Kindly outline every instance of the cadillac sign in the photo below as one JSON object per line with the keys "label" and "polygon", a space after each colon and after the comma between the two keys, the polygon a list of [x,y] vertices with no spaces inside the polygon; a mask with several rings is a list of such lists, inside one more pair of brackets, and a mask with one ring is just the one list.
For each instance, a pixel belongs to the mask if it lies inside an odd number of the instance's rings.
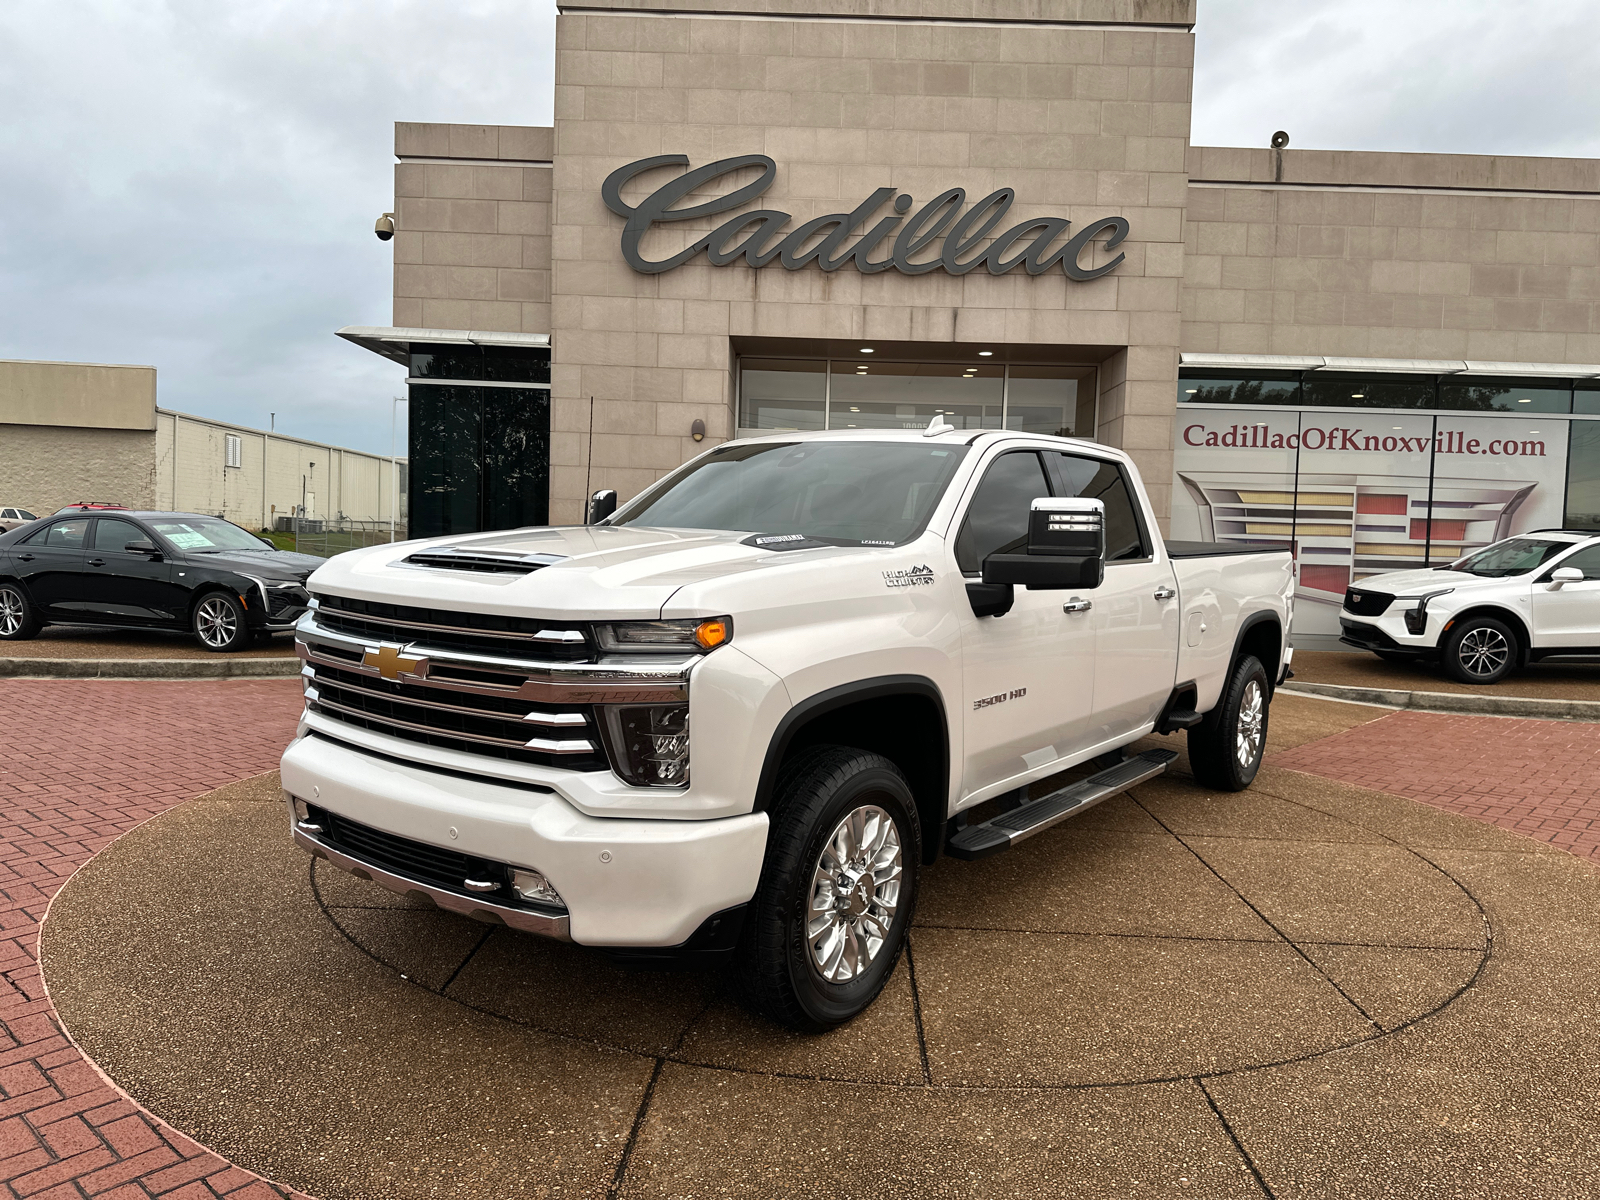
{"label": "cadillac sign", "polygon": [[[622,199],[621,190],[637,176],[660,168],[689,166],[686,155],[662,155],[635,161],[612,172],[601,185],[604,204],[625,220],[621,240],[622,255],[634,270],[647,274],[665,273],[704,252],[711,265],[726,266],[741,258],[756,269],[776,261],[786,270],[801,270],[814,260],[822,271],[832,272],[851,262],[863,274],[893,269],[914,276],[939,269],[960,276],[981,266],[997,276],[1023,265],[1031,276],[1042,274],[1058,264],[1071,280],[1088,281],[1109,273],[1125,260],[1121,253],[1101,265],[1085,268],[1079,258],[1098,239],[1109,252],[1126,238],[1130,224],[1121,216],[1100,217],[1072,233],[1070,221],[1059,217],[1033,217],[994,234],[1013,204],[1015,190],[1001,187],[963,212],[965,189],[949,188],[907,217],[914,198],[891,187],[880,187],[851,212],[823,215],[789,229],[791,214],[767,207],[745,211],[716,226],[705,236],[664,259],[645,259],[640,244],[656,225],[710,217],[735,210],[762,195],[776,179],[777,165],[768,155],[752,154],[728,158],[689,170],[659,187],[634,207]],[[757,179],[716,198],[678,208],[673,205],[720,178],[748,168],[762,169]],[[888,203],[893,210],[845,244]],[[938,243],[936,257],[912,260]]]}

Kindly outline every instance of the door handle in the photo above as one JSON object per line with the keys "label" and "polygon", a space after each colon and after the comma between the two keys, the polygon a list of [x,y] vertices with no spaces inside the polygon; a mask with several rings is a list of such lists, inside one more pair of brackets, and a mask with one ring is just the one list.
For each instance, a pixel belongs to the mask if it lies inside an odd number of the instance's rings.
{"label": "door handle", "polygon": [[1166,586],[1162,586],[1155,591],[1154,598],[1159,601],[1166,601],[1174,598],[1177,594],[1176,589]]}
{"label": "door handle", "polygon": [[87,560],[87,565],[96,566],[105,565],[105,560],[97,559]]}
{"label": "door handle", "polygon": [[33,561],[35,556],[32,554],[19,554],[18,557],[19,561],[29,562]]}
{"label": "door handle", "polygon": [[1074,598],[1063,605],[1063,613],[1075,613],[1086,612],[1092,609],[1092,601],[1078,598]]}

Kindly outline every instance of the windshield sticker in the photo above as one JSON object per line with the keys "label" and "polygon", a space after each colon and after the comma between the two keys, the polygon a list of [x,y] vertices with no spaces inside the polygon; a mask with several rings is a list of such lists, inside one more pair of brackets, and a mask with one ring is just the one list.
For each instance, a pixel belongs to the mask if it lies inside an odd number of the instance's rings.
{"label": "windshield sticker", "polygon": [[806,534],[795,533],[778,535],[768,534],[758,534],[742,540],[741,544],[773,552],[803,550],[837,545],[834,541],[816,538]]}
{"label": "windshield sticker", "polygon": [[191,530],[173,531],[167,526],[158,526],[165,537],[176,547],[180,549],[193,549],[212,546],[213,544],[204,534]]}
{"label": "windshield sticker", "polygon": [[917,565],[905,570],[883,571],[886,586],[890,588],[903,588],[925,586],[931,586],[934,581],[934,571],[929,565]]}

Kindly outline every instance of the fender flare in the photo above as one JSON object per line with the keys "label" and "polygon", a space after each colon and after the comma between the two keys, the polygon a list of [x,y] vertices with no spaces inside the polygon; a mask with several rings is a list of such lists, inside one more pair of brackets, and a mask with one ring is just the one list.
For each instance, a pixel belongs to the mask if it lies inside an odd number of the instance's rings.
{"label": "fender flare", "polygon": [[1236,631],[1234,646],[1230,657],[1228,671],[1230,676],[1239,659],[1246,635],[1257,626],[1270,622],[1277,627],[1279,639],[1279,659],[1277,663],[1262,663],[1267,673],[1271,690],[1275,690],[1282,664],[1282,653],[1287,644],[1287,634],[1279,614],[1269,608],[1258,611],[1243,619]]}
{"label": "fender flare", "polygon": [[752,806],[753,813],[767,811],[775,788],[777,772],[797,731],[810,721],[829,712],[864,701],[899,696],[914,696],[931,701],[938,714],[939,722],[935,769],[938,808],[931,818],[927,806],[919,800],[919,817],[923,822],[924,852],[926,857],[933,848],[941,844],[949,795],[950,761],[950,740],[949,721],[943,694],[931,678],[917,675],[891,675],[864,679],[818,692],[792,706],[779,722],[769,742],[760,773]]}

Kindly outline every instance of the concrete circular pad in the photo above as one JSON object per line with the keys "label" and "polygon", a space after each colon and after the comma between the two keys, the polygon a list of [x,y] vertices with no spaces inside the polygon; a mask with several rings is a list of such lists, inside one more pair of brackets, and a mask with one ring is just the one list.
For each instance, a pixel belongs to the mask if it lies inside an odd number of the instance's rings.
{"label": "concrete circular pad", "polygon": [[[1593,1102],[1593,1054],[1578,1027],[1595,1018],[1597,961],[1572,952],[1572,927],[1595,929],[1596,872],[1552,851],[1396,798],[1267,768],[1251,792],[1212,797],[1175,772],[1003,855],[974,865],[942,860],[927,875],[909,953],[874,1009],[823,1037],[798,1037],[744,1014],[718,972],[623,970],[585,949],[538,940],[443,913],[315,864],[291,844],[272,777],[240,784],[176,809],[115,843],[63,889],[44,928],[45,977],[73,1037],[123,1086],[160,1116],[262,1174],[323,1197],[775,1194],[1283,1195],[1324,1186],[1349,1153],[1383,1157],[1384,1172],[1349,1171],[1337,1195],[1377,1194],[1407,1175],[1366,1141],[1387,1128],[1416,1146],[1418,1180],[1457,1173],[1452,1157],[1490,1157],[1529,1195],[1550,1175],[1550,1195],[1592,1169],[1595,1133],[1544,1144],[1539,1117]],[[1507,1048],[1501,1019],[1534,1022],[1563,1069],[1526,1076],[1527,1047]],[[1507,1151],[1485,1092],[1518,1095],[1504,1137],[1540,1145]],[[1424,1144],[1451,1129],[1455,1104],[1475,1140],[1441,1155]],[[1303,701],[1301,714],[1332,710],[1336,728],[1378,714]],[[1492,1178],[1481,1161],[1462,1161],[1459,1177],[1478,1192]],[[1537,909],[1559,915],[1558,970]]]}

